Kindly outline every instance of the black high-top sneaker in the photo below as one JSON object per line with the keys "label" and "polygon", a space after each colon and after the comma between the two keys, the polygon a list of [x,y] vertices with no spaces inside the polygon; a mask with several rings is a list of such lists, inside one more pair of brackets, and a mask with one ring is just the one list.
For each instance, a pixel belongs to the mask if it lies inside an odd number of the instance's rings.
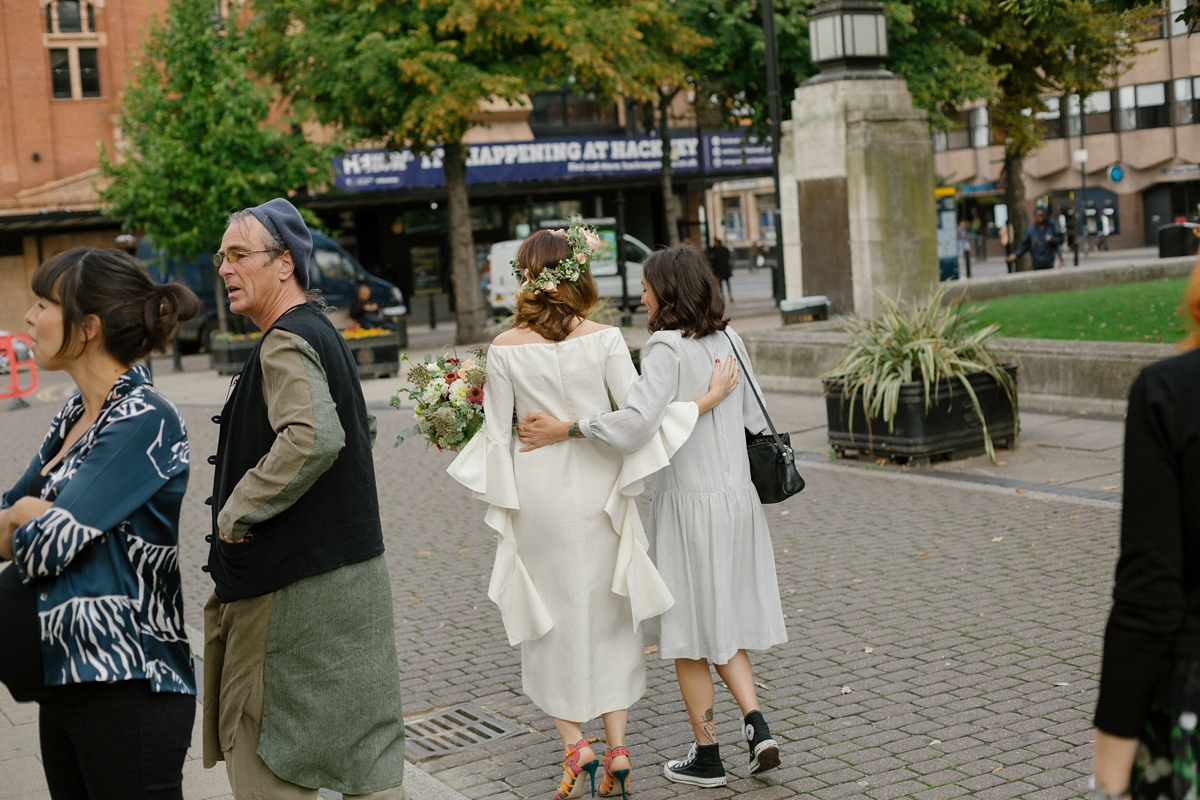
{"label": "black high-top sneaker", "polygon": [[686,758],[667,762],[663,769],[664,776],[670,781],[706,788],[714,788],[726,785],[726,775],[719,754],[719,744],[703,745],[694,742]]}
{"label": "black high-top sneaker", "polygon": [[779,767],[780,759],[778,744],[772,738],[766,722],[759,710],[755,710],[746,715],[744,722],[744,734],[748,744],[751,756],[750,765],[750,774],[755,775]]}

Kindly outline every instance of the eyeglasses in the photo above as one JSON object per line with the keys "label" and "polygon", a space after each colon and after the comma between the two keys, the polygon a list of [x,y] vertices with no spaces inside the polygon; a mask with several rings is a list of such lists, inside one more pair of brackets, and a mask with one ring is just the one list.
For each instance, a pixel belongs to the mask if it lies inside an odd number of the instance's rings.
{"label": "eyeglasses", "polygon": [[249,255],[253,254],[271,252],[267,250],[262,250],[242,252],[232,249],[223,254],[218,252],[213,254],[211,259],[214,266],[219,268],[225,260],[232,264],[236,264],[242,259]]}

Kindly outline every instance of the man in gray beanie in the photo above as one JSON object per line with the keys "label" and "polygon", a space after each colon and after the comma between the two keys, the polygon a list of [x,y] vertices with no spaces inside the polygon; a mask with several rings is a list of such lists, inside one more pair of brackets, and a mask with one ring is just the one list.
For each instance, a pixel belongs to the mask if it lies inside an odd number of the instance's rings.
{"label": "man in gray beanie", "polygon": [[391,587],[386,567],[371,450],[375,437],[375,419],[367,412],[353,357],[342,336],[306,295],[312,239],[300,213],[284,198],[233,214],[214,261],[227,288],[232,312],[248,315],[264,334],[233,386],[217,422],[220,428],[211,505],[213,522],[207,570],[215,581],[215,591],[205,608],[204,759],[207,768],[224,759],[235,799],[266,798],[317,800],[319,787],[374,800],[402,800],[404,735],[393,625]]}

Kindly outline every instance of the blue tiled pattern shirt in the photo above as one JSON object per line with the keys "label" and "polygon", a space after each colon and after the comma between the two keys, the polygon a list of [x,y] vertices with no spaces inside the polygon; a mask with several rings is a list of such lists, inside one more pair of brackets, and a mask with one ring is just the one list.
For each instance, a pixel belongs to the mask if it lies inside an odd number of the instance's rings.
{"label": "blue tiled pattern shirt", "polygon": [[[49,474],[39,496],[55,505],[16,530],[13,537],[15,567],[24,581],[36,584],[45,684],[50,685],[149,679],[152,691],[196,694],[193,666],[184,628],[181,579],[178,563],[179,512],[189,476],[187,431],[176,407],[152,387],[148,370],[135,366],[118,378],[97,419]],[[24,475],[4,497],[1,507],[8,507],[27,494],[45,464],[57,454],[66,435],[84,412],[80,394],[68,399]]]}

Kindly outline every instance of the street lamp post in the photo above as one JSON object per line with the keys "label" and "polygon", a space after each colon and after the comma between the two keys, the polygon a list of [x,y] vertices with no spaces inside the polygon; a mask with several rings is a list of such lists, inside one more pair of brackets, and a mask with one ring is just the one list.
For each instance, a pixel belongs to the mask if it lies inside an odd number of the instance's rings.
{"label": "street lamp post", "polygon": [[811,59],[822,71],[809,82],[821,82],[853,77],[892,77],[882,66],[888,55],[885,13],[883,5],[875,0],[821,0],[809,15],[809,28]]}
{"label": "street lamp post", "polygon": [[774,299],[778,301],[783,298],[784,290],[782,277],[783,235],[781,212],[782,202],[779,163],[781,132],[781,93],[776,38],[774,20],[774,0],[763,0],[763,27],[764,33],[771,143],[774,188],[776,200],[776,207],[773,212],[775,236],[775,264],[772,270],[772,286]]}

